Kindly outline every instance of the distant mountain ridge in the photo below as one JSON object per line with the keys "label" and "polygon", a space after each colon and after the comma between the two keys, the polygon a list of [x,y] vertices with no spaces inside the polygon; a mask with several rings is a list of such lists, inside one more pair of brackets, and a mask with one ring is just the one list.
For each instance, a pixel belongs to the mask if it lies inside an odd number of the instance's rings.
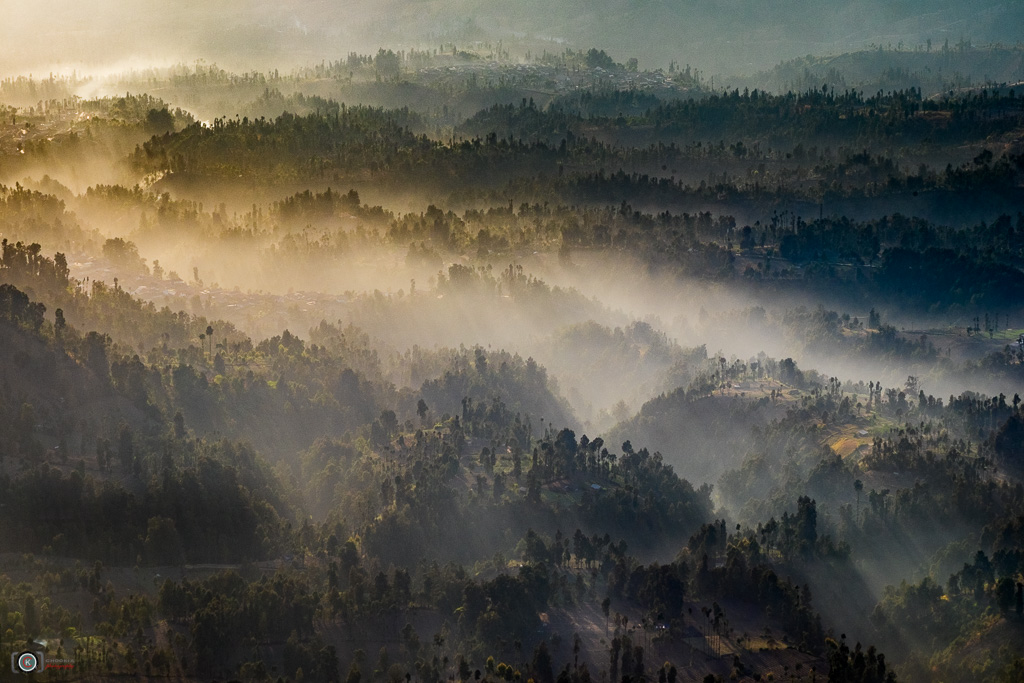
{"label": "distant mountain ridge", "polygon": [[637,56],[644,68],[666,67],[671,60],[690,64],[710,74],[752,74],[770,64],[808,54],[836,54],[875,45],[913,47],[931,40],[933,47],[966,39],[978,44],[1019,42],[1024,21],[1024,3],[993,0],[789,0],[767,3],[757,0],[571,0],[555,4],[530,0],[513,4],[482,0],[395,0],[354,2],[234,0],[213,4],[189,0],[160,7],[137,0],[108,0],[83,6],[65,0],[56,0],[39,9],[24,7],[12,11],[0,28],[0,39],[8,48],[0,58],[0,76],[75,64],[147,64],[155,60],[216,60],[232,69],[286,67],[342,57],[350,51],[375,51],[378,46],[436,48],[446,42],[460,43],[510,41],[555,52],[563,46],[606,48],[618,61]]}
{"label": "distant mountain ridge", "polygon": [[864,50],[827,57],[809,56],[785,61],[770,69],[745,78],[730,79],[723,85],[764,89],[775,92],[802,91],[827,85],[837,91],[855,89],[865,93],[920,88],[925,98],[956,89],[981,86],[989,83],[1004,84],[1010,87],[1024,79],[1024,47],[989,46],[984,48],[972,47],[965,41],[955,44],[932,45],[930,50],[900,50],[880,49]]}

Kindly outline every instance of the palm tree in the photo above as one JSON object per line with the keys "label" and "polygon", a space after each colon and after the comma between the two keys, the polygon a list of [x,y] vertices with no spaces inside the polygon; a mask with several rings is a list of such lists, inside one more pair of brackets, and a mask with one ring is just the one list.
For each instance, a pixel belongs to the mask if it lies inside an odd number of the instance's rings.
{"label": "palm tree", "polygon": [[213,335],[214,330],[211,325],[208,325],[206,329],[206,335],[209,341],[210,345],[210,354],[212,357]]}

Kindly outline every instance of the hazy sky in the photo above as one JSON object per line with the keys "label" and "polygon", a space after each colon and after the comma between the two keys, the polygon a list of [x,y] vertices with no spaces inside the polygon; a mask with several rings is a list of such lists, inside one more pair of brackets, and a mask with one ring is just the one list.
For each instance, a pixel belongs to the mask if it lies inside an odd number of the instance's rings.
{"label": "hazy sky", "polygon": [[647,69],[667,66],[670,59],[714,73],[749,73],[795,56],[843,52],[873,43],[912,46],[931,38],[935,44],[969,38],[977,42],[1018,42],[1024,22],[1024,3],[989,0],[782,0],[769,3],[757,0],[566,0],[556,3],[527,0],[512,3],[487,0],[167,0],[158,3],[149,0],[45,0],[41,2],[6,2],[0,29],[0,74],[7,76],[32,72],[36,75],[83,65],[91,68],[190,62],[201,58],[233,70],[283,68],[343,57],[350,51],[373,52],[378,47],[435,47],[444,39],[466,44],[474,40],[521,40],[556,51],[562,45],[606,48],[619,62],[635,55]]}

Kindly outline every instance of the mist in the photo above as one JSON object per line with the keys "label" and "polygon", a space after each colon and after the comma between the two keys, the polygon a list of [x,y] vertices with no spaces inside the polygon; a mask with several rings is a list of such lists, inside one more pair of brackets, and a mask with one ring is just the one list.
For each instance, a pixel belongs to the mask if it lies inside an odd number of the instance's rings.
{"label": "mist", "polygon": [[6,8],[0,32],[0,461],[0,658],[10,652],[14,674],[59,666],[78,677],[147,675],[176,680],[541,683],[743,681],[1015,681],[1024,663],[1021,477],[1024,473],[1024,190],[1022,9],[1009,2],[784,1],[497,3],[486,1],[144,3],[108,0],[87,5],[60,1]]}
{"label": "mist", "polygon": [[876,45],[939,43],[968,39],[978,43],[1015,42],[1020,10],[992,0],[968,7],[952,0],[939,3],[889,3],[867,0],[845,5],[838,14],[829,4],[790,2],[767,8],[756,2],[668,3],[563,3],[555,7],[541,3],[521,3],[514,7],[476,0],[457,2],[263,2],[259,0],[233,0],[215,5],[193,1],[157,6],[133,0],[103,0],[89,5],[53,0],[40,4],[8,8],[0,37],[9,48],[0,59],[0,71],[41,76],[53,71],[100,71],[114,67],[140,68],[202,59],[236,71],[294,68],[342,56],[351,51],[370,52],[382,46],[398,49],[433,47],[446,43],[519,42],[535,51],[560,51],[560,46],[603,47],[620,59],[634,55],[648,68],[666,67],[671,59],[711,74],[752,74],[773,63],[810,54],[837,54]]}

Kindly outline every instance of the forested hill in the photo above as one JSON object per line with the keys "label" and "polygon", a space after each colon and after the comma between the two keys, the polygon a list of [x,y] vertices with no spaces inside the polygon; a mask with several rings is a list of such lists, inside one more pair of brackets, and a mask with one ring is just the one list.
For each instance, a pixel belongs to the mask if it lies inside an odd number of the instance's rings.
{"label": "forested hill", "polygon": [[726,79],[727,83],[739,87],[758,87],[781,92],[805,89],[826,84],[839,90],[856,89],[871,92],[920,88],[926,97],[934,97],[949,91],[994,84],[1006,84],[1010,88],[1024,80],[1024,51],[1018,46],[973,46],[963,38],[955,39],[951,37],[944,40],[930,39],[923,45],[880,45],[875,49],[849,52],[825,57],[808,55],[785,61],[770,70],[743,78]]}
{"label": "forested hill", "polygon": [[[350,362],[343,336],[323,325],[310,346],[287,333],[253,347],[182,347],[170,366],[166,348],[128,358],[93,333],[84,336],[10,285],[0,287],[0,331],[19,363],[6,368],[1,407],[5,430],[0,487],[5,547],[27,552],[13,571],[46,571],[42,589],[0,582],[5,602],[24,604],[6,637],[23,640],[34,632],[141,631],[144,645],[97,656],[78,645],[75,662],[85,671],[133,671],[141,657],[153,670],[199,677],[258,667],[267,662],[337,680],[338,654],[360,663],[349,642],[367,645],[394,633],[393,618],[409,620],[399,657],[412,658],[425,680],[441,680],[420,653],[417,630],[448,619],[448,663],[490,652],[507,659],[524,658],[504,637],[516,632],[533,655],[518,665],[543,678],[550,657],[571,658],[571,650],[543,636],[550,620],[596,620],[583,631],[595,638],[615,607],[616,670],[647,671],[643,651],[670,658],[673,641],[698,628],[703,671],[770,671],[797,663],[839,676],[868,664],[878,680],[893,680],[891,661],[920,677],[924,664],[917,652],[938,652],[943,670],[959,673],[955,639],[977,631],[986,643],[1014,638],[1013,579],[1020,570],[1021,488],[988,473],[992,467],[1019,473],[1020,399],[960,397],[945,401],[912,390],[821,381],[786,361],[713,362],[687,391],[650,403],[623,433],[641,434],[688,403],[729,402],[733,410],[697,412],[696,421],[752,424],[754,441],[714,448],[748,448],[749,454],[722,478],[723,502],[736,506],[734,530],[713,515],[710,486],[695,487],[677,475],[661,453],[549,426],[535,440],[531,419],[502,404],[463,400],[461,414],[434,416],[435,386],[425,385],[420,398],[391,394],[393,409],[355,414],[321,390],[314,401],[361,426],[339,438],[324,433],[295,457],[221,438],[188,408],[200,394],[217,413],[236,417],[284,403],[264,421],[300,423],[314,375],[299,374],[300,366]],[[875,633],[914,648],[910,655],[859,648],[827,635],[822,617],[861,637]],[[952,574],[944,587],[929,579],[880,591],[887,573],[930,562]],[[199,636],[218,632],[287,645],[284,659],[245,643],[214,653]],[[96,599],[89,617],[75,614],[44,592],[55,586]],[[873,447],[846,462],[833,449],[853,437],[859,427]],[[478,350],[467,374],[481,382],[501,355]],[[979,551],[960,569],[955,532],[978,538]],[[833,595],[836,577],[858,589],[847,601],[816,601],[812,595]],[[236,565],[241,573],[198,574],[186,562]],[[110,402],[105,421],[90,413],[82,391]],[[337,387],[349,401],[359,376],[346,369]],[[751,655],[749,634],[753,628],[769,629],[757,657]],[[1012,671],[1009,656],[987,660],[994,675]],[[134,583],[106,564],[136,564]],[[238,598],[199,606],[207,592]],[[668,547],[677,554],[672,562],[648,563]],[[497,374],[512,377],[521,370],[505,359]],[[911,556],[887,551],[916,538]],[[577,655],[597,668],[601,659],[590,649]],[[161,633],[193,635],[161,645]],[[731,663],[717,654],[724,646],[738,651]],[[784,416],[765,425],[757,411]],[[160,587],[158,592],[142,588],[142,575]],[[925,509],[943,510],[941,520],[921,513]],[[690,445],[711,450],[712,439]],[[836,442],[822,450],[821,435]]]}
{"label": "forested hill", "polygon": [[926,683],[1018,683],[1024,679],[1024,55],[1018,44],[1024,4],[991,0],[569,0],[563,4],[469,0],[145,2],[55,3],[14,7],[0,22],[0,448],[0,662],[29,663],[34,652],[63,667],[24,677],[44,681],[124,678],[349,683]]}

